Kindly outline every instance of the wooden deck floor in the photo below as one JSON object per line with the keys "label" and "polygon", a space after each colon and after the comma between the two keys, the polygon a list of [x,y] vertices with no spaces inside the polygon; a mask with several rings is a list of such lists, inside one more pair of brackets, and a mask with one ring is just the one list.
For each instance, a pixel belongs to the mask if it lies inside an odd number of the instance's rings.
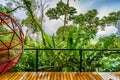
{"label": "wooden deck floor", "polygon": [[5,74],[0,76],[0,80],[120,80],[120,72],[98,72],[100,73],[94,72],[80,72],[82,73],[78,72],[9,72]]}

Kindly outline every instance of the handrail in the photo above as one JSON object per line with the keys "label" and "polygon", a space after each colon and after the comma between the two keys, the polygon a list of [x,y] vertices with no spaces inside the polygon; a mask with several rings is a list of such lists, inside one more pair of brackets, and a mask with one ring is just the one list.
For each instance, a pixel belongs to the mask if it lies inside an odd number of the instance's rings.
{"label": "handrail", "polygon": [[[120,51],[120,49],[116,48],[111,49],[97,48],[77,48],[79,49],[71,48],[24,48],[24,50],[77,50],[90,51]],[[0,50],[7,50],[7,48],[0,48]],[[20,50],[21,48],[20,49],[18,48],[14,49],[16,50]]]}
{"label": "handrail", "polygon": [[120,51],[120,49],[116,48],[110,49],[98,48],[77,48],[79,49],[71,48],[24,48],[24,50],[78,50],[91,51]]}
{"label": "handrail", "polygon": [[[25,48],[23,49],[26,50],[35,50],[36,52],[36,72],[38,72],[38,60],[39,62],[38,58],[39,60],[38,56],[39,50],[75,50],[79,51],[80,63],[79,71],[82,72],[82,57],[83,53],[81,52],[86,51],[116,51],[120,52],[120,49],[116,48],[110,49],[99,48],[95,49],[89,48],[81,48],[77,49],[73,48]],[[13,50],[20,50],[24,48],[17,48],[15,49]],[[0,51],[3,51],[7,49],[0,48]]]}
{"label": "handrail", "polygon": [[79,51],[80,63],[79,71],[82,72],[82,52],[85,51],[120,51],[120,49],[116,48],[112,49],[103,49],[101,48],[97,49],[83,48],[76,49],[74,48],[24,48],[24,50],[35,50],[36,52],[36,72],[38,72],[38,51],[41,50],[78,50]]}

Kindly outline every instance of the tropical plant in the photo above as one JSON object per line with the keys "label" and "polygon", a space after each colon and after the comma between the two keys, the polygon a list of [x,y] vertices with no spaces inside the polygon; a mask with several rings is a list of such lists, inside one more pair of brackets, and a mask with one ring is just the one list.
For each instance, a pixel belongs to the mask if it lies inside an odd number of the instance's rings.
{"label": "tropical plant", "polygon": [[[117,19],[118,21],[120,17],[119,15],[120,11],[111,13],[107,16],[106,16],[101,19],[97,17],[98,13],[96,9],[91,10],[87,12],[84,14],[75,15],[75,13],[77,13],[75,8],[69,5],[69,0],[67,0],[67,3],[65,3],[61,0],[58,2],[56,7],[54,8],[50,8],[46,13],[47,16],[51,19],[61,19],[62,16],[64,16],[63,22],[64,22],[63,26],[60,27],[55,34],[51,36],[46,34],[43,29],[44,11],[44,7],[45,9],[43,2],[45,1],[40,0],[40,2],[36,3],[36,0],[8,0],[9,2],[7,8],[6,6],[7,11],[5,12],[10,13],[11,13],[21,8],[25,10],[27,15],[26,19],[22,20],[22,24],[27,25],[25,26],[29,27],[28,33],[26,33],[25,40],[25,48],[53,48],[62,48],[60,49],[67,48],[71,48],[69,49],[78,48],[91,48],[91,47],[95,49],[102,48],[107,49],[116,48],[120,48],[120,44],[118,35],[117,34],[113,34],[109,36],[101,37],[97,43],[93,45],[91,45],[91,39],[93,39],[96,35],[99,29],[103,29],[103,31],[107,24],[108,25],[116,25]],[[79,51],[73,50],[67,50],[69,51],[63,50],[40,50],[38,55],[39,63],[39,70],[42,71],[79,71],[80,62],[80,58]],[[119,52],[103,51],[83,51],[82,56],[82,71],[116,71],[120,70],[120,63]],[[35,51],[29,50],[25,50],[24,53],[16,67],[11,70],[14,71],[35,71],[36,64],[35,60],[36,60],[35,56]],[[37,33],[38,36],[40,31],[43,38],[34,40],[31,38],[29,34],[29,30],[34,33]],[[74,21],[72,25],[67,25],[68,20]],[[6,38],[6,35],[2,36],[0,36],[0,38],[4,38],[7,42],[7,38],[11,37],[11,35]],[[0,28],[1,33],[7,30],[3,28]],[[12,7],[11,3],[15,4],[17,6],[13,7]],[[38,13],[40,10],[41,14],[38,18]],[[3,5],[0,9],[1,10],[3,9]],[[41,8],[43,9],[38,9]]]}

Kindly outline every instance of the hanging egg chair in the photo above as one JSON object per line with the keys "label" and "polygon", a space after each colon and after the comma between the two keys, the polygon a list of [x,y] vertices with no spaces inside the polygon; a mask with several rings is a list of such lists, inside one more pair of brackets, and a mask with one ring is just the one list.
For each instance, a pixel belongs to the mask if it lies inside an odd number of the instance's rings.
{"label": "hanging egg chair", "polygon": [[20,25],[11,17],[8,15],[0,12],[0,75],[5,73],[9,70],[14,67],[20,58],[23,52],[24,39],[24,35]]}

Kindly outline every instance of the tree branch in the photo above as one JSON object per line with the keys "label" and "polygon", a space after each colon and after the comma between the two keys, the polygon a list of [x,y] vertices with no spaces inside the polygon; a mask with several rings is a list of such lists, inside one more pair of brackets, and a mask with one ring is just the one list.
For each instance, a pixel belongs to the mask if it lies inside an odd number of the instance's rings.
{"label": "tree branch", "polygon": [[9,10],[5,13],[10,13],[15,11],[20,8],[26,8],[23,6],[18,6],[12,10]]}

